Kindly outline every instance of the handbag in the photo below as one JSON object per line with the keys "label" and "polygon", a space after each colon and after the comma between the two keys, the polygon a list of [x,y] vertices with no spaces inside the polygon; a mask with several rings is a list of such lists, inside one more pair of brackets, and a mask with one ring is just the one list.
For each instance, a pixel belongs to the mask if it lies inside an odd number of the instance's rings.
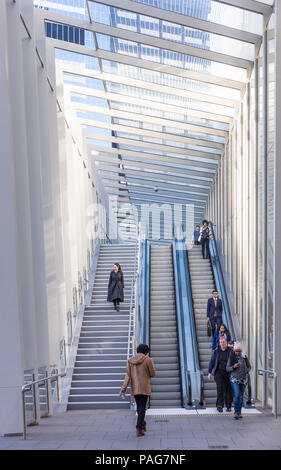
{"label": "handbag", "polygon": [[211,327],[210,320],[208,320],[207,325],[207,333],[208,337],[210,337],[212,333],[212,329]]}

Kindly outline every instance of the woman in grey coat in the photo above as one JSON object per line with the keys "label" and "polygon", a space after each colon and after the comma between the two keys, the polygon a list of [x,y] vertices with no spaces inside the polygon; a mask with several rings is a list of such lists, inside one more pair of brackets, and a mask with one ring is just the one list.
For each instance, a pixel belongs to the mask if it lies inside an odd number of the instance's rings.
{"label": "woman in grey coat", "polygon": [[114,303],[114,309],[118,311],[120,310],[119,303],[124,301],[124,284],[123,273],[121,269],[121,267],[119,263],[115,263],[114,265],[114,269],[111,271],[108,286],[108,294],[107,301],[110,301]]}
{"label": "woman in grey coat", "polygon": [[230,380],[234,395],[234,418],[237,419],[242,418],[241,413],[245,388],[248,380],[248,373],[251,368],[249,361],[246,355],[242,354],[242,347],[239,342],[235,342],[232,354],[230,354],[227,364],[226,369],[230,374]]}

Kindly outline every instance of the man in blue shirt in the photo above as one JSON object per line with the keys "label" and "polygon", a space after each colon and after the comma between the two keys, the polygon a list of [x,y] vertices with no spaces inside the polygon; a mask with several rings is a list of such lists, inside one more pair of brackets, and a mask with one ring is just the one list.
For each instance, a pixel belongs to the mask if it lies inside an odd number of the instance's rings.
{"label": "man in blue shirt", "polygon": [[200,245],[199,236],[200,238],[200,227],[201,226],[197,225],[196,226],[193,237],[193,241],[194,245]]}

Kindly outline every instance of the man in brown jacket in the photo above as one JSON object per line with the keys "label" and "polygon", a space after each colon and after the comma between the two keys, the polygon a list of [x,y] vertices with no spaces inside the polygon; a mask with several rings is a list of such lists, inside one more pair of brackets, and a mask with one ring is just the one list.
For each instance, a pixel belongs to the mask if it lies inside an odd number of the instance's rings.
{"label": "man in brown jacket", "polygon": [[146,355],[149,353],[149,347],[144,344],[140,344],[137,349],[137,355],[130,358],[127,362],[126,375],[120,391],[120,395],[125,394],[127,388],[130,381],[131,381],[131,393],[134,397],[137,405],[137,412],[138,416],[136,428],[137,428],[137,436],[143,436],[146,431],[146,427],[145,416],[147,400],[151,393],[151,389],[150,378],[155,376],[156,372],[154,366],[153,360]]}

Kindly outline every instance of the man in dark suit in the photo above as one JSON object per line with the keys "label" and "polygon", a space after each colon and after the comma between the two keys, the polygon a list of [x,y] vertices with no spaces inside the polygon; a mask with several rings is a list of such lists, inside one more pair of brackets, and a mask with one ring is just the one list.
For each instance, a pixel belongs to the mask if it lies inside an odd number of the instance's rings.
{"label": "man in dark suit", "polygon": [[232,348],[228,347],[227,342],[226,336],[221,336],[219,342],[219,346],[213,353],[209,363],[208,374],[209,381],[212,379],[212,374],[214,375],[214,379],[216,383],[217,389],[217,396],[216,405],[217,409],[220,413],[223,412],[224,403],[226,406],[226,411],[229,412],[231,411],[231,407],[233,396],[232,390],[230,382],[230,378],[229,374],[226,369],[227,363],[229,358],[231,354],[233,354]]}
{"label": "man in dark suit", "polygon": [[218,298],[218,292],[214,289],[212,293],[213,297],[208,299],[207,308],[207,317],[209,322],[210,320],[212,331],[213,336],[215,331],[215,330],[220,328],[222,321],[222,303],[221,299]]}

